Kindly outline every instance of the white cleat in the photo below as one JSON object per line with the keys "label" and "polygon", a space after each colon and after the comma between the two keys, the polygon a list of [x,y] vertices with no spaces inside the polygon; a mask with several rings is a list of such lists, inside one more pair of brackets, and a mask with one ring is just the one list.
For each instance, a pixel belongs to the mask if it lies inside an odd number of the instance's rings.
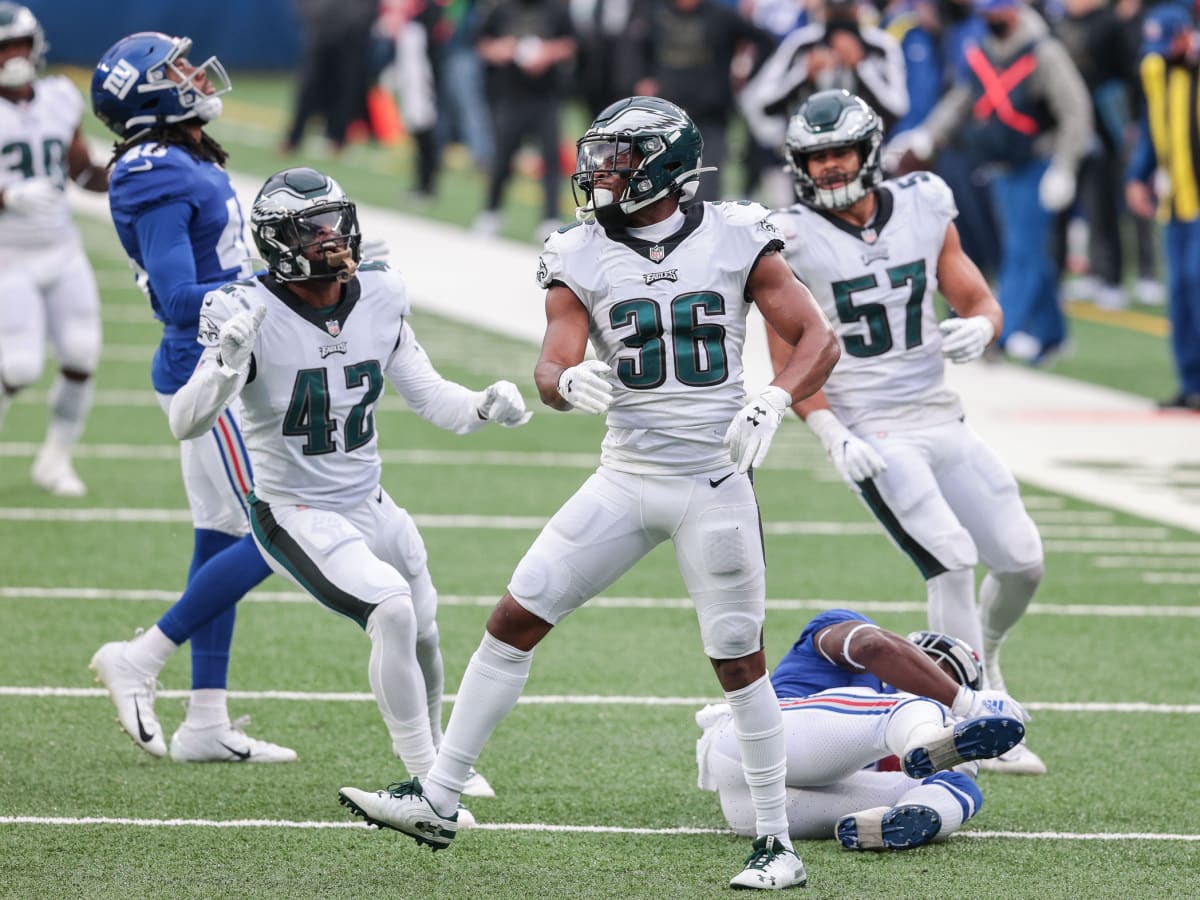
{"label": "white cleat", "polygon": [[172,737],[170,745],[171,758],[178,762],[280,763],[294,761],[298,758],[295,750],[247,736],[242,729],[250,720],[250,716],[243,716],[232,722],[227,721],[214,726],[196,727],[185,721]]}
{"label": "white cleat", "polygon": [[494,798],[497,794],[486,778],[479,773],[473,768],[471,768],[461,793],[464,795],[479,798]]}
{"label": "white cleat", "polygon": [[434,851],[448,847],[455,836],[466,811],[461,804],[449,818],[437,812],[425,797],[418,779],[414,778],[409,781],[394,783],[384,790],[369,791],[343,786],[338,795],[340,803],[375,827],[396,830],[411,837],[419,844],[429,845]]}
{"label": "white cleat", "polygon": [[782,890],[793,887],[804,887],[807,882],[805,867],[797,854],[783,845],[773,835],[758,837],[754,842],[752,852],[747,859],[744,869],[730,881],[730,887],[736,889]]}
{"label": "white cleat", "polygon": [[56,496],[65,497],[82,497],[86,495],[86,487],[75,471],[69,452],[53,444],[45,444],[40,449],[35,459],[32,469],[32,478],[36,485]]}
{"label": "white cleat", "polygon": [[154,710],[156,678],[126,662],[125,653],[130,641],[118,641],[104,644],[92,657],[89,668],[96,673],[96,680],[107,688],[117,711],[117,721],[137,746],[156,758],[166,756],[167,749],[162,730]]}
{"label": "white cleat", "polygon": [[1028,748],[1023,740],[1007,752],[992,759],[980,760],[980,767],[982,771],[1014,775],[1033,775],[1038,776],[1047,774],[1047,767],[1037,754]]}

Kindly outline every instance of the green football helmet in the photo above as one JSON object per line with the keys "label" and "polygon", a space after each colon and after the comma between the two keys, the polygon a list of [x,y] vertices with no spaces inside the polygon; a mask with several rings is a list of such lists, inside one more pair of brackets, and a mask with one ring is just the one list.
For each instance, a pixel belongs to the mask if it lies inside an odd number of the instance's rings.
{"label": "green football helmet", "polygon": [[[636,96],[615,102],[601,112],[577,143],[577,165],[571,180],[580,220],[594,218],[606,227],[620,226],[628,215],[672,194],[678,194],[683,202],[694,197],[699,176],[703,171],[715,171],[715,167],[701,168],[703,142],[700,132],[687,114],[675,104],[656,97]],[[629,181],[620,197],[613,197],[610,191],[595,186],[595,175],[600,172],[612,172]]]}
{"label": "green football helmet", "polygon": [[[882,182],[881,149],[883,130],[881,119],[875,111],[860,98],[844,90],[828,90],[812,94],[789,121],[785,139],[786,170],[792,175],[797,196],[802,203],[819,208],[835,210],[851,206]],[[830,188],[821,186],[809,176],[806,163],[808,155],[816,152],[846,147],[857,147],[860,163],[858,173],[845,184]]]}
{"label": "green football helmet", "polygon": [[0,68],[0,88],[19,88],[33,82],[48,48],[41,25],[31,11],[25,6],[10,2],[0,2],[0,44],[19,41],[30,41],[31,50],[28,56],[19,56],[8,59]]}
{"label": "green football helmet", "polygon": [[251,230],[256,246],[272,275],[279,281],[330,280],[350,280],[361,258],[361,240],[355,204],[350,202],[337,182],[314,169],[301,167],[284,170],[273,175],[267,180],[255,200],[251,212]]}

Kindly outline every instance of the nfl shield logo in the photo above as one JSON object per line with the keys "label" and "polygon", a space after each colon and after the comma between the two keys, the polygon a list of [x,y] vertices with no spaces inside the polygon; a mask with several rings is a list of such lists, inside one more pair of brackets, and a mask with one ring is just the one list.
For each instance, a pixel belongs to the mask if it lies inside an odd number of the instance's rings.
{"label": "nfl shield logo", "polygon": [[327,330],[330,335],[335,337],[340,334],[340,323],[336,320],[326,320],[325,325]]}
{"label": "nfl shield logo", "polygon": [[665,248],[660,245],[656,245],[651,248],[650,249],[648,254],[651,261],[656,262],[661,262],[665,257]]}

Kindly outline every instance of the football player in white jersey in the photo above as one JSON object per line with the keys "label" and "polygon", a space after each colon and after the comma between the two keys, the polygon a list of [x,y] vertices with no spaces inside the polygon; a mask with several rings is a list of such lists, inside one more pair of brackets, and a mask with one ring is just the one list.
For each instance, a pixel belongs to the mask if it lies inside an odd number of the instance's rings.
{"label": "football player in white jersey", "polygon": [[109,181],[105,167],[93,163],[79,127],[84,107],[80,93],[66,76],[37,77],[47,46],[41,26],[28,7],[0,1],[0,423],[13,395],[36,382],[44,368],[47,336],[54,347],[59,373],[50,391],[50,419],[46,438],[34,461],[32,477],[40,487],[59,496],[82,497],[87,489],[73,468],[72,451],[83,432],[93,396],[93,374],[100,356],[101,330],[97,284],[71,217],[65,186],[69,178],[88,191],[105,192]]}
{"label": "football player in white jersey", "polygon": [[241,398],[245,440],[254,469],[249,518],[255,542],[270,567],[333,611],[356,622],[371,638],[369,680],[396,752],[414,777],[428,772],[439,740],[443,673],[436,620],[437,594],[428,571],[426,550],[411,516],[382,489],[374,412],[387,380],[420,417],[462,435],[492,423],[511,428],[525,423],[530,415],[516,386],[503,380],[478,393],[439,376],[407,322],[412,311],[402,279],[381,261],[361,261],[357,212],[335,181],[312,169],[299,168],[280,171],[265,182],[251,213],[252,234],[269,271],[256,279],[234,282],[204,296],[198,338],[204,349],[192,378],[172,397],[170,427],[180,441],[208,432],[235,396]]}
{"label": "football player in white jersey", "polygon": [[[703,645],[732,709],[756,815],[754,849],[732,886],[779,889],[805,884],[806,874],[787,833],[782,717],[766,671],[762,640],[765,598],[763,545],[750,469],[761,462],[786,407],[818,390],[838,356],[830,325],[779,254],[783,244],[758,204],[684,203],[692,197],[701,168],[702,137],[686,112],[656,97],[635,97],[616,102],[600,114],[579,142],[574,186],[583,196],[579,222],[547,238],[537,274],[546,295],[547,329],[534,376],[543,402],[556,409],[608,415],[600,468],[553,517],[521,560],[464,675],[437,760],[427,779],[406,781],[381,792],[342,788],[340,800],[368,821],[404,832],[436,848],[448,846],[456,831],[455,811],[467,774],[496,725],[515,706],[531,668],[532,648],[563,618],[610,585],[658,544],[672,540],[681,573],[696,607]],[[791,345],[788,358],[772,384],[747,403],[741,356],[749,304],[754,303]],[[598,358],[584,360],[589,337]]]}
{"label": "football player in white jersey", "polygon": [[[1015,479],[994,452],[967,424],[959,399],[944,383],[944,359],[961,364],[978,358],[1001,329],[1002,312],[985,279],[962,249],[954,222],[957,212],[952,193],[940,177],[924,171],[884,182],[879,160],[882,131],[879,117],[865,102],[843,90],[815,93],[790,120],[785,148],[800,203],[773,213],[771,220],[787,239],[787,259],[832,320],[842,346],[841,360],[822,389],[793,407],[822,442],[839,474],[882,524],[892,541],[916,564],[927,585],[930,627],[983,649],[986,688],[1006,690],[999,664],[999,647],[1028,606],[1043,576],[1043,553],[1039,531],[1023,506]],[[1045,765],[1023,742],[1004,756],[983,764],[985,769],[1026,774],[1044,774]],[[773,364],[783,366],[790,348],[767,329]],[[938,324],[934,296],[939,290],[957,315]],[[975,604],[975,565],[981,560],[988,569]]]}

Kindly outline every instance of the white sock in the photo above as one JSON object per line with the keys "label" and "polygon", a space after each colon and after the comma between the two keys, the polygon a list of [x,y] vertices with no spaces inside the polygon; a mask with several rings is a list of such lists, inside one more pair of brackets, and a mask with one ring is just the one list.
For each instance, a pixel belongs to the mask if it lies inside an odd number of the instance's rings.
{"label": "white sock", "polygon": [[443,659],[440,652],[439,631],[435,622],[430,629],[422,634],[418,634],[416,644],[416,658],[424,679],[426,691],[426,702],[431,735],[435,747],[440,746],[443,736],[441,721],[442,713],[442,697],[444,689],[444,672]]}
{"label": "white sock", "polygon": [[230,719],[227,708],[227,689],[198,689],[192,691],[187,708],[185,719],[186,724],[196,728],[204,728],[228,723]]}
{"label": "white sock", "polygon": [[425,796],[436,810],[445,815],[452,813],[456,808],[470,769],[474,764],[494,729],[517,703],[531,670],[533,650],[523,651],[504,643],[485,631],[481,643],[471,658],[460,685],[443,741],[432,769],[423,784]]}
{"label": "white sock", "polygon": [[947,724],[945,707],[928,698],[916,698],[897,704],[889,714],[885,730],[885,743],[888,751],[902,759],[911,747],[926,746],[932,741],[941,737]]}
{"label": "white sock", "polygon": [[749,787],[756,814],[756,829],[758,836],[773,835],[791,850],[786,811],[786,748],[782,716],[776,695],[768,677],[764,675],[748,686],[725,693],[734,721],[746,782]]}
{"label": "white sock", "polygon": [[154,625],[130,641],[125,657],[130,664],[149,675],[157,676],[171,656],[178,649],[178,645],[165,635],[158,626]]}
{"label": "white sock", "polygon": [[46,441],[67,450],[74,446],[82,435],[91,406],[94,392],[94,381],[91,377],[82,381],[68,379],[60,373],[52,386],[49,394],[51,415]]}
{"label": "white sock", "polygon": [[927,580],[929,629],[951,635],[964,641],[975,651],[982,654],[983,638],[980,616],[975,604],[974,569],[960,569],[948,571]]}
{"label": "white sock", "polygon": [[1010,631],[1027,610],[1043,576],[1044,568],[1042,562],[1023,570],[1011,573],[988,572],[980,588],[980,611],[982,626],[985,687],[997,690],[1005,690],[1004,681],[1000,672],[999,661],[1000,646]]}
{"label": "white sock", "polygon": [[416,621],[410,595],[397,594],[387,598],[375,606],[367,621],[366,631],[372,644],[368,670],[369,678],[378,707],[391,736],[394,752],[402,759],[411,775],[423,776],[432,765],[436,753],[431,734],[426,701],[426,684],[416,657]]}

